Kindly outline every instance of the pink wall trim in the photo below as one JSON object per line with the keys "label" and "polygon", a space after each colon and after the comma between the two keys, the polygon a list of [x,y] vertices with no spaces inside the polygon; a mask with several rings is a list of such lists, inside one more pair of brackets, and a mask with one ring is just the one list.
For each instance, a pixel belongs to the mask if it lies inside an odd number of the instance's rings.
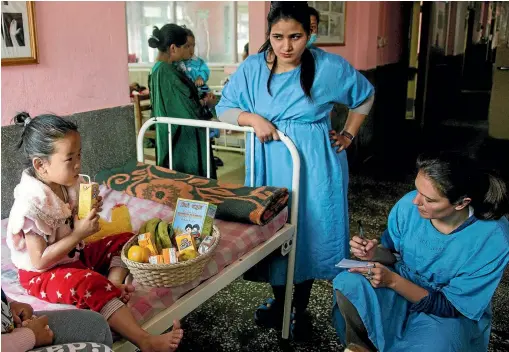
{"label": "pink wall trim", "polygon": [[8,125],[16,112],[26,110],[32,115],[49,112],[63,115],[129,104],[126,27],[124,2],[36,2],[35,11],[39,49],[39,64],[34,65],[2,67],[2,126]]}

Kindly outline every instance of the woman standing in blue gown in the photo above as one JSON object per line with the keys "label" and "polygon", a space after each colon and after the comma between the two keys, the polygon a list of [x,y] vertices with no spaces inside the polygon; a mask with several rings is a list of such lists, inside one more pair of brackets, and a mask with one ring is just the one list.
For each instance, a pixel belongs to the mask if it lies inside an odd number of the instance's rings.
{"label": "woman standing in blue gown", "polygon": [[[246,160],[250,160],[251,152],[255,155],[254,186],[268,185],[291,188],[292,172],[292,162],[290,154],[284,145],[278,141],[277,129],[285,134],[295,143],[301,158],[298,234],[295,273],[294,317],[292,327],[294,336],[306,331],[309,320],[305,313],[314,279],[333,279],[338,272],[334,265],[348,254],[348,208],[347,204],[348,166],[345,150],[357,134],[371,107],[374,96],[373,86],[342,57],[319,50],[308,50],[306,45],[310,37],[310,17],[307,2],[272,2],[268,18],[268,29],[267,40],[258,54],[249,56],[241,65],[225,87],[216,111],[222,121],[254,128],[257,139],[253,151],[247,143]],[[283,313],[287,258],[273,255],[266,263],[263,279],[272,285],[275,299],[270,299],[256,310],[255,319],[259,325],[269,327],[280,327]],[[330,113],[334,103],[343,104],[352,109],[342,132],[337,134],[331,130]],[[246,182],[248,185],[251,172],[250,162],[246,162]]]}
{"label": "woman standing in blue gown", "polygon": [[491,325],[491,299],[509,261],[509,223],[505,216],[509,211],[509,202],[506,184],[500,179],[488,173],[482,172],[474,161],[456,154],[442,153],[435,155],[421,156],[417,162],[418,172],[415,182],[416,190],[404,196],[394,207],[389,216],[387,229],[382,236],[382,246],[375,240],[364,240],[355,236],[350,242],[352,253],[360,259],[374,263],[374,268],[351,269],[338,275],[333,282],[336,303],[332,312],[335,328],[343,344],[356,345],[351,351],[413,352],[430,351],[442,352],[463,351],[476,352],[487,351]]}

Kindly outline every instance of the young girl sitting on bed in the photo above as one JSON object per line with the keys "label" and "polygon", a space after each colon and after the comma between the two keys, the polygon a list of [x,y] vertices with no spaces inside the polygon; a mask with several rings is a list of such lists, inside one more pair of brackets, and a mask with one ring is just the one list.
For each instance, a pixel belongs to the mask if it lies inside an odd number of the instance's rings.
{"label": "young girl sitting on bed", "polygon": [[91,309],[103,315],[112,329],[136,345],[143,351],[175,351],[183,335],[179,322],[175,321],[171,332],[157,336],[150,335],[140,327],[126,305],[135,287],[122,284],[128,273],[119,256],[122,247],[133,234],[127,233],[109,237],[85,246],[83,240],[99,230],[98,214],[101,210],[102,202],[100,196],[96,206],[85,219],[77,219],[76,212],[79,191],[81,159],[81,138],[76,125],[70,121],[54,115],[42,115],[32,119],[26,112],[15,116],[15,123],[24,127],[19,146],[21,147],[30,166],[23,171],[20,182],[14,191],[15,201],[10,213],[7,234],[7,244],[11,251],[12,261],[19,271],[20,282],[30,295],[51,303],[72,304],[79,308]]}

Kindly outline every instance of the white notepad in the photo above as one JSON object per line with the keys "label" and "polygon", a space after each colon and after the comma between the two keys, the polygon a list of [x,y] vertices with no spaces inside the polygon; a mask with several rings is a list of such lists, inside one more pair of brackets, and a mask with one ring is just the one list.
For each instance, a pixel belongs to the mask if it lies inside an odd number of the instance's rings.
{"label": "white notepad", "polygon": [[370,268],[374,267],[374,265],[364,261],[351,260],[347,259],[342,259],[340,262],[335,265],[336,267],[341,268],[347,269],[352,268]]}

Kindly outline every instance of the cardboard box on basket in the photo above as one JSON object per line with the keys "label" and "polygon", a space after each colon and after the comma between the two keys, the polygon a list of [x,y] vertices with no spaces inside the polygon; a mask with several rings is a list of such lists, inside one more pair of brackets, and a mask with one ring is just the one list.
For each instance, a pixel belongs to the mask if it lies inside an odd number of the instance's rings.
{"label": "cardboard box on basket", "polygon": [[193,236],[185,233],[180,235],[176,236],[177,247],[179,251],[178,258],[179,256],[179,260],[184,261],[192,259],[198,256],[197,248]]}
{"label": "cardboard box on basket", "polygon": [[157,256],[159,253],[158,249],[156,245],[155,235],[149,232],[138,235],[138,243],[140,247],[144,248],[148,248],[150,251],[152,256]]}

